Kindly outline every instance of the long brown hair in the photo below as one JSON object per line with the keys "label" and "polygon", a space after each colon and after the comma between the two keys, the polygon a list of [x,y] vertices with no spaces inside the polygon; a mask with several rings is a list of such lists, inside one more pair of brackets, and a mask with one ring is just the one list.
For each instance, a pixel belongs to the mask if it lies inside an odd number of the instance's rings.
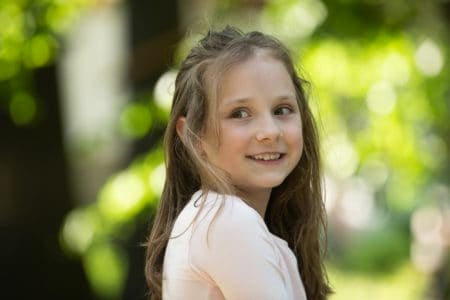
{"label": "long brown hair", "polygon": [[[247,59],[259,49],[267,50],[270,54],[284,64],[294,84],[302,121],[304,145],[303,154],[298,164],[281,185],[273,189],[266,212],[265,221],[271,232],[286,240],[297,258],[298,266],[308,299],[318,300],[325,299],[330,292],[323,262],[326,248],[323,244],[325,232],[325,213],[322,196],[321,173],[318,139],[315,123],[306,98],[303,86],[305,82],[298,76],[288,51],[279,41],[272,37],[259,32],[250,32],[245,34],[234,28],[228,26],[220,32],[210,31],[191,51],[181,65],[175,83],[175,91],[171,114],[164,138],[164,146],[166,166],[166,180],[160,202],[148,241],[145,273],[152,300],[161,299],[162,293],[162,278],[164,254],[175,220],[194,192],[205,186],[220,193],[233,193],[233,188],[225,174],[203,159],[198,146],[199,140],[206,129],[219,131],[216,115],[217,104],[215,94],[220,78],[229,67]],[[182,141],[177,133],[176,124],[180,117],[186,117]]]}

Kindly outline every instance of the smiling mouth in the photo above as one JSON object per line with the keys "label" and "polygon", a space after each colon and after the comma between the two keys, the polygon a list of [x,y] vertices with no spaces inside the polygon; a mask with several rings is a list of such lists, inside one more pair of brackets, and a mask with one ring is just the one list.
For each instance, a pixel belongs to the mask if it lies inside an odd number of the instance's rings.
{"label": "smiling mouth", "polygon": [[263,154],[258,154],[249,156],[247,157],[254,160],[263,161],[273,161],[281,159],[285,154],[283,153],[261,153]]}

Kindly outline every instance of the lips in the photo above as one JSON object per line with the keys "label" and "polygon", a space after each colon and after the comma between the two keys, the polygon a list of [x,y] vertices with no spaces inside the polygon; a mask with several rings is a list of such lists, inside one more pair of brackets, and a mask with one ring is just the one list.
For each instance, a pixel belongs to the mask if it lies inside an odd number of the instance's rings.
{"label": "lips", "polygon": [[265,161],[274,161],[278,160],[284,156],[284,154],[283,153],[273,152],[270,152],[266,153],[261,153],[253,155],[248,156],[248,158],[250,158],[254,160]]}

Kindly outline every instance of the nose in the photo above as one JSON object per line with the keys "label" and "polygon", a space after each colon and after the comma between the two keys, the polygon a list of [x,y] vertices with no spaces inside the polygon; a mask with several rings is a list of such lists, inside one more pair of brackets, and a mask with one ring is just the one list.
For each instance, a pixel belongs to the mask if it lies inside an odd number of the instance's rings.
{"label": "nose", "polygon": [[272,114],[271,116],[265,117],[260,119],[256,132],[255,136],[257,141],[262,142],[270,142],[278,140],[279,137],[282,136],[282,131],[276,119],[275,119]]}

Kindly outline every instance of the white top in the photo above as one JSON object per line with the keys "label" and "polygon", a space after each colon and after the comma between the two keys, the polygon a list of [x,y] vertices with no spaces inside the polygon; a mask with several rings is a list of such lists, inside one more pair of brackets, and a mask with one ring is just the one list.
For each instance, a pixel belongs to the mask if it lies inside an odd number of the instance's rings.
{"label": "white top", "polygon": [[287,299],[303,300],[307,299],[303,285],[298,271],[296,258],[286,242],[282,239],[270,233],[261,216],[241,199],[235,196],[223,196],[213,192],[208,193],[204,205],[195,221],[190,225],[200,209],[203,200],[202,191],[197,191],[176,219],[172,232],[172,236],[167,245],[164,261],[163,270],[162,294],[163,299],[174,300],[182,299],[215,300],[221,299],[234,300],[283,300]]}

